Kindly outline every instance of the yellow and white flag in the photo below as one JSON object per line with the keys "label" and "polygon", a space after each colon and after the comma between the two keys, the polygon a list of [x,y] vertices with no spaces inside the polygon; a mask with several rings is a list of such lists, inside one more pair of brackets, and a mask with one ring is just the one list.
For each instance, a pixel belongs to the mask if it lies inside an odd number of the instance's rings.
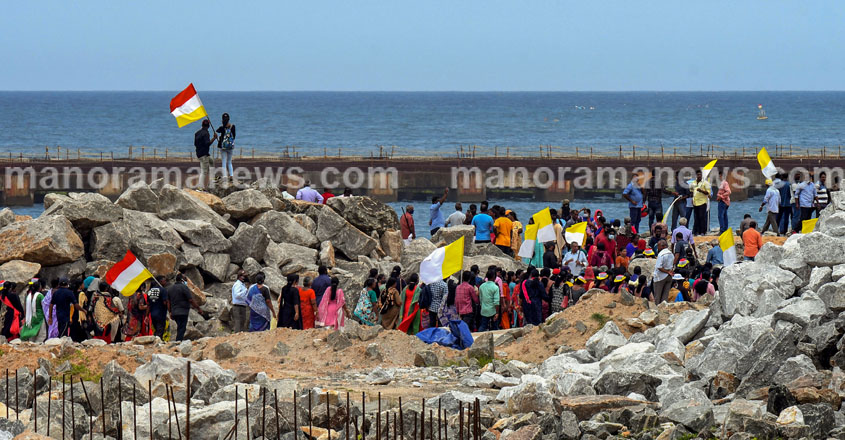
{"label": "yellow and white flag", "polygon": [[537,236],[537,240],[542,243],[552,241],[556,241],[557,238],[554,229],[549,208],[548,207],[531,216],[538,227]]}
{"label": "yellow and white flag", "polygon": [[573,225],[565,230],[565,240],[567,244],[571,244],[572,242],[576,242],[583,247],[586,236],[586,232],[587,222],[580,222]]}
{"label": "yellow and white flag", "polygon": [[815,228],[818,221],[818,217],[813,219],[805,220],[802,221],[802,228],[801,233],[804,234],[808,234],[814,231]]}
{"label": "yellow and white flag", "polygon": [[463,267],[464,247],[465,238],[463,236],[444,247],[438,248],[423,260],[420,265],[420,279],[427,284],[442,280],[457,272],[461,271]]}
{"label": "yellow and white flag", "polygon": [[537,240],[538,224],[530,224],[526,226],[524,234],[524,239],[518,251],[518,256],[524,258],[528,259],[532,258],[534,254],[535,246]]}
{"label": "yellow and white flag", "polygon": [[105,275],[106,282],[113,288],[125,296],[130,296],[134,294],[144,281],[154,276],[150,273],[140,260],[137,259],[131,251],[127,251],[125,257],[119,262],[114,265]]}
{"label": "yellow and white flag", "polygon": [[772,179],[777,174],[777,170],[765,148],[761,148],[757,155],[757,159],[762,171],[762,174],[768,179]]}
{"label": "yellow and white flag", "polygon": [[727,267],[737,261],[737,254],[734,239],[734,233],[731,227],[720,235],[719,240],[719,245],[723,253],[723,266]]}
{"label": "yellow and white flag", "polygon": [[180,128],[193,122],[207,117],[207,113],[193,85],[190,83],[188,87],[173,98],[170,103],[171,114],[176,118],[177,124]]}
{"label": "yellow and white flag", "polygon": [[702,169],[702,180],[707,180],[708,177],[710,173],[715,166],[717,159],[715,159],[706,164]]}

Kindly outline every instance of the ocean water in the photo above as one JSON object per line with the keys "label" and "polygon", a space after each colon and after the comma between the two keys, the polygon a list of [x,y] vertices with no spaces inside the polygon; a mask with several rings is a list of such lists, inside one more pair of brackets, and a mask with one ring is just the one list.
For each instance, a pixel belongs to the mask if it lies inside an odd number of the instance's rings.
{"label": "ocean water", "polygon": [[[539,145],[592,147],[612,151],[622,145],[681,147],[709,143],[734,148],[776,145],[815,147],[840,145],[845,139],[845,92],[478,92],[218,92],[198,91],[216,127],[223,112],[229,112],[238,130],[238,146],[279,152],[283,146],[296,146],[300,155],[321,155],[325,151],[368,156],[379,151],[378,145],[396,146],[396,154],[453,155],[459,145],[481,145],[534,153]],[[190,150],[197,124],[179,129],[169,111],[169,101],[178,91],[161,92],[0,92],[0,152],[43,155],[45,146],[124,154],[130,145]],[[770,119],[763,121],[756,120],[758,103],[764,105]]]}

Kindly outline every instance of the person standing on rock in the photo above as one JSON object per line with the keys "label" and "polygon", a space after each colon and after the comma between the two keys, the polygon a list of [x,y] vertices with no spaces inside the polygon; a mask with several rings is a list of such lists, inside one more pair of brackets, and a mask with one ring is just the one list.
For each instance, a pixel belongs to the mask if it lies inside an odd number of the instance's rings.
{"label": "person standing on rock", "polygon": [[500,311],[500,300],[501,294],[500,287],[495,283],[496,273],[495,269],[489,269],[486,275],[486,281],[479,288],[479,297],[481,305],[481,321],[479,331],[498,330],[497,322]]}
{"label": "person standing on rock", "polygon": [[491,243],[491,237],[494,225],[493,219],[485,209],[473,216],[471,224],[475,229],[475,243]]}
{"label": "person standing on rock", "polygon": [[764,199],[760,206],[758,211],[762,212],[764,206],[767,210],[767,218],[761,233],[765,233],[771,225],[773,232],[778,233],[779,228],[777,218],[779,212],[780,198],[780,193],[771,180],[767,178],[766,183],[768,188],[765,194]]}
{"label": "person standing on rock", "polygon": [[630,217],[632,220],[632,225],[636,231],[639,231],[640,222],[642,217],[641,211],[643,203],[643,194],[638,182],[641,178],[640,174],[634,176],[622,193],[623,198],[628,201],[628,205]]}
{"label": "person standing on rock", "polygon": [[168,320],[168,313],[170,309],[170,303],[166,288],[167,280],[167,276],[161,275],[157,278],[158,284],[150,288],[148,292],[150,315],[154,332],[154,335],[164,340],[164,336]]}
{"label": "person standing on rock", "polygon": [[200,178],[199,185],[200,189],[205,190],[209,188],[209,172],[213,165],[213,160],[210,154],[210,147],[214,141],[218,139],[218,135],[215,133],[213,138],[211,138],[208,130],[210,126],[210,122],[207,118],[202,121],[202,127],[195,134],[194,144],[197,158],[200,165]]}
{"label": "person standing on rock", "polygon": [[[50,289],[48,289],[42,302],[42,306],[45,317],[50,317],[51,313],[55,314],[55,306],[52,300],[53,295],[58,288],[59,278],[55,278],[50,281]],[[47,328],[47,339],[55,338],[58,337],[58,324],[56,320],[48,320],[47,321],[48,330]]]}
{"label": "person standing on rock", "polygon": [[719,172],[720,180],[721,180],[719,186],[717,194],[718,208],[718,218],[720,229],[720,234],[728,229],[728,210],[730,206],[730,197],[732,192],[731,187],[727,179],[727,173],[724,169]]}
{"label": "person standing on rock", "polygon": [[324,265],[320,265],[318,268],[318,276],[314,279],[312,283],[312,287],[315,292],[315,296],[316,304],[320,304],[322,300],[324,294],[330,285],[331,283],[331,279],[328,275],[328,268]]}
{"label": "person standing on rock", "polygon": [[442,302],[448,294],[448,284],[443,280],[439,280],[427,285],[431,293],[431,301],[429,309],[429,327],[439,327],[439,319],[438,314]]}
{"label": "person standing on rock", "polygon": [[283,328],[289,328],[294,329],[298,327],[300,323],[302,307],[301,306],[301,299],[298,287],[299,276],[296,274],[287,275],[286,284],[282,289],[279,301],[278,322],[278,327]]}
{"label": "person standing on rock", "polygon": [[380,313],[381,324],[384,329],[391,330],[395,329],[399,321],[401,309],[401,296],[398,289],[398,278],[391,276],[387,281],[384,290],[381,295],[379,303],[380,305],[379,315]]}
{"label": "person standing on rock", "polygon": [[694,226],[693,231],[693,235],[705,235],[707,232],[707,204],[711,193],[711,189],[709,181],[703,179],[702,171],[700,169],[696,171],[696,179],[692,189],[693,193]]}
{"label": "person standing on rock", "polygon": [[[795,195],[800,211],[800,220],[803,221],[811,219],[814,212],[817,199],[817,194],[815,185],[810,174],[806,173],[805,181],[800,183],[797,188]],[[801,229],[801,223],[799,222],[795,229],[799,232]]]}
{"label": "person standing on rock", "polygon": [[[273,319],[278,319],[272,303],[269,288],[264,285],[265,275],[259,272],[255,278],[255,282],[250,288],[247,295],[250,311],[250,320],[249,331],[252,332],[269,330],[271,322],[271,314]],[[291,284],[292,288],[296,288],[296,282]],[[298,289],[296,289],[296,297],[298,304]],[[297,321],[298,316],[293,320]]]}
{"label": "person standing on rock", "polygon": [[247,276],[245,271],[242,269],[237,272],[237,279],[232,288],[232,307],[231,311],[232,327],[234,332],[241,332],[245,330],[248,317],[248,309],[247,294],[248,296]]}
{"label": "person standing on rock", "polygon": [[479,303],[479,300],[476,288],[470,283],[476,279],[472,271],[464,271],[461,278],[462,280],[461,284],[456,287],[456,298],[455,302],[457,310],[463,320],[471,330],[475,328],[474,323],[474,306]]}
{"label": "person standing on rock", "polygon": [[[71,310],[71,306],[75,305],[78,306],[78,302],[76,296],[69,288],[69,280],[66,278],[61,278],[58,283],[58,287],[52,295],[52,301],[56,308],[51,310],[48,317],[48,324],[56,320],[58,327],[58,337],[69,336],[69,330]],[[4,291],[6,290],[4,285]],[[55,309],[55,315],[53,312]]]}
{"label": "person standing on rock", "polygon": [[404,243],[404,244],[408,244],[416,238],[415,225],[413,216],[414,210],[413,205],[407,205],[404,212],[400,220],[400,229],[401,237]]}
{"label": "person standing on rock", "polygon": [[315,292],[312,287],[312,281],[310,277],[305,277],[303,281],[303,287],[299,288],[300,298],[300,324],[299,328],[303,330],[311,329],[315,327],[317,305]]}
{"label": "person standing on rock", "polygon": [[757,225],[756,221],[751,221],[748,229],[743,232],[742,237],[744,248],[744,260],[749,261],[754,261],[756,256],[763,244],[762,239],[762,235],[757,230]]}
{"label": "person standing on rock", "polygon": [[216,130],[220,135],[218,143],[218,147],[221,151],[222,169],[223,178],[228,180],[230,184],[234,182],[234,176],[232,158],[234,153],[236,133],[235,125],[230,123],[230,117],[228,113],[223,113],[221,126]]}
{"label": "person standing on rock", "polygon": [[673,270],[674,266],[674,255],[668,246],[667,240],[660,240],[657,245],[658,255],[653,274],[653,296],[655,304],[659,304],[668,300],[669,296],[669,292],[672,286],[672,278],[674,274]]}
{"label": "person standing on rock", "polygon": [[41,292],[41,283],[39,279],[34,279],[29,283],[25,306],[24,324],[20,333],[20,339],[24,341],[37,342],[45,342],[47,334],[44,313],[43,314],[42,303],[44,296]]}
{"label": "person standing on rock", "polygon": [[455,205],[455,211],[447,218],[446,223],[446,227],[453,227],[463,225],[466,218],[466,216],[462,211],[462,205],[459,201]]}
{"label": "person standing on rock", "polygon": [[430,229],[430,233],[432,236],[441,228],[445,226],[445,222],[441,210],[442,205],[445,201],[448,195],[449,189],[445,188],[443,195],[439,198],[435,196],[432,199],[432,204],[430,208],[430,219],[429,223]]}
{"label": "person standing on rock", "polygon": [[203,313],[194,299],[189,287],[187,286],[185,276],[181,273],[177,273],[173,286],[168,289],[168,294],[171,306],[171,314],[172,318],[177,324],[177,330],[176,341],[182,341],[186,331],[190,309],[193,308],[199,312]]}
{"label": "person standing on rock", "polygon": [[467,212],[466,213],[464,223],[466,225],[471,225],[473,218],[477,213],[477,206],[474,204],[470,204]]}

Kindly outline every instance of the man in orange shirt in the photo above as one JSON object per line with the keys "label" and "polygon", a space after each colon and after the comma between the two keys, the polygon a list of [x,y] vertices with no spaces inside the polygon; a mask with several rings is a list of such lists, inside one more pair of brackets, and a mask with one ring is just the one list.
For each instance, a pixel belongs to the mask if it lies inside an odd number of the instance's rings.
{"label": "man in orange shirt", "polygon": [[749,225],[749,228],[744,231],[742,235],[743,245],[744,243],[744,260],[749,261],[753,261],[763,244],[762,239],[762,235],[756,230],[757,222],[752,220]]}
{"label": "man in orange shirt", "polygon": [[494,223],[494,230],[496,235],[495,240],[495,245],[505,253],[506,255],[513,256],[513,251],[511,248],[511,239],[513,227],[513,222],[505,215],[505,211],[503,207],[497,206],[495,214],[497,217]]}

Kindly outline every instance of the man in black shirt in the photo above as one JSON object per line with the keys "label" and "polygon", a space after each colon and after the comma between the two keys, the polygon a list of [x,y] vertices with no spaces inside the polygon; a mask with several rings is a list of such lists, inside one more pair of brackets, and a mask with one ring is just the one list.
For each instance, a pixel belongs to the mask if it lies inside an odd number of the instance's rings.
{"label": "man in black shirt", "polygon": [[196,155],[200,163],[201,172],[199,185],[203,189],[207,189],[209,185],[209,170],[213,162],[208,149],[219,136],[215,133],[213,138],[211,138],[208,130],[210,126],[210,121],[206,119],[202,121],[202,128],[195,133],[195,139],[194,143],[196,150]]}
{"label": "man in black shirt", "polygon": [[164,275],[157,278],[159,284],[155,285],[149,289],[148,294],[150,314],[155,336],[163,338],[167,320],[168,313],[170,305],[168,293],[165,287],[167,283],[167,279]]}
{"label": "man in black shirt", "polygon": [[78,301],[75,294],[69,288],[69,281],[66,277],[59,280],[58,288],[53,294],[52,299],[52,303],[55,307],[55,316],[53,316],[53,309],[51,309],[47,322],[50,326],[55,318],[57,320],[59,337],[69,336],[69,329],[71,310],[71,305],[78,306]]}
{"label": "man in black shirt", "polygon": [[175,340],[179,341],[183,340],[187,325],[189,312],[192,307],[202,314],[201,310],[194,299],[192,294],[186,283],[184,274],[178,273],[174,282],[174,285],[169,288],[167,293],[170,300],[170,305],[171,315],[173,319],[177,324],[177,334]]}

